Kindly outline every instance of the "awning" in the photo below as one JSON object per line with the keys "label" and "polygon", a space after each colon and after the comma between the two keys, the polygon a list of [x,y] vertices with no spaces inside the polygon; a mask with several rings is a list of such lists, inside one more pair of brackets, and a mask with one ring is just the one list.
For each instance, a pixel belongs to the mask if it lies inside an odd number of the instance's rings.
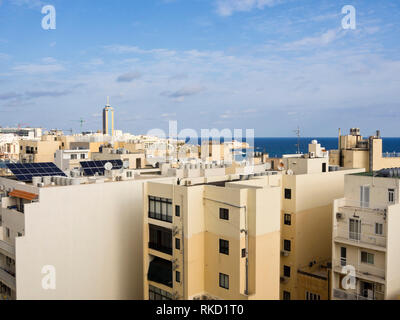
{"label": "awning", "polygon": [[35,194],[19,190],[14,190],[11,192],[9,192],[9,196],[15,197],[16,198],[20,198],[31,201],[37,198],[38,196],[39,195]]}

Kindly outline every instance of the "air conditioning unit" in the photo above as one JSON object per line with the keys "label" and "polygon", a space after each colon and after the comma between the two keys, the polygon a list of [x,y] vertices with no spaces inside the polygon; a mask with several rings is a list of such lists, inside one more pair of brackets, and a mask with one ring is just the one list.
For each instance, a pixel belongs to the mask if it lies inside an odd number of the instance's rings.
{"label": "air conditioning unit", "polygon": [[282,250],[281,253],[281,255],[285,257],[289,256],[289,252],[284,250]]}
{"label": "air conditioning unit", "polygon": [[281,276],[280,278],[280,282],[286,284],[288,281],[290,279],[284,276]]}

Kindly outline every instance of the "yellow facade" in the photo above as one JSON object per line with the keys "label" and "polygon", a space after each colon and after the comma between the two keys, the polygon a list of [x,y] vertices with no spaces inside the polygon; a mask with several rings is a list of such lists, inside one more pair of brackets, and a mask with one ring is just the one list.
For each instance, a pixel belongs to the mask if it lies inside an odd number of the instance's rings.
{"label": "yellow facade", "polygon": [[[288,175],[283,175],[282,194],[281,229],[282,233],[281,244],[281,278],[280,299],[301,300],[306,299],[307,294],[318,297],[322,300],[328,298],[329,286],[329,264],[331,256],[332,240],[331,232],[332,226],[332,203],[334,199],[343,195],[344,189],[344,176],[351,173],[365,171],[362,169],[329,172],[312,173]],[[300,168],[302,161],[313,161],[319,159],[297,159],[297,164]],[[303,167],[314,168],[308,165]]]}
{"label": "yellow facade", "polygon": [[[281,189],[279,175],[244,181],[226,182],[224,186],[205,184],[186,186],[158,183],[149,183],[145,186],[144,229],[144,299],[154,299],[154,288],[163,290],[172,299],[268,299],[279,300],[280,221],[280,197]],[[170,199],[172,211],[171,223],[149,217],[149,196]],[[168,285],[153,281],[151,274],[152,264],[155,258],[161,258],[171,264],[172,280]],[[173,250],[168,253],[155,249],[151,242],[153,230],[160,227],[167,233],[171,232]],[[221,240],[228,245],[228,252],[221,253]],[[229,215],[229,220],[221,219],[221,210]],[[176,239],[180,239],[181,245],[180,249],[176,249]],[[180,274],[181,279],[178,283],[176,271]],[[178,209],[180,216],[175,216]],[[248,261],[248,267],[246,272],[246,261]]]}

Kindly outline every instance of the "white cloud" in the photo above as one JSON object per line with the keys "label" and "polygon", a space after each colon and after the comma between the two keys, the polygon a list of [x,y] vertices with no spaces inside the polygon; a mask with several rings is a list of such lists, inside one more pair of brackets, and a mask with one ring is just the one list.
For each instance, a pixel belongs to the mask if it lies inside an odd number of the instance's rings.
{"label": "white cloud", "polygon": [[271,7],[276,5],[282,2],[282,0],[217,0],[216,4],[217,8],[217,13],[222,16],[231,16],[235,12],[246,12],[250,11],[254,9],[264,9],[266,6]]}
{"label": "white cloud", "polygon": [[32,74],[45,74],[57,72],[66,70],[65,69],[61,64],[55,63],[57,64],[24,64],[18,65],[12,68],[12,70],[19,73]]}

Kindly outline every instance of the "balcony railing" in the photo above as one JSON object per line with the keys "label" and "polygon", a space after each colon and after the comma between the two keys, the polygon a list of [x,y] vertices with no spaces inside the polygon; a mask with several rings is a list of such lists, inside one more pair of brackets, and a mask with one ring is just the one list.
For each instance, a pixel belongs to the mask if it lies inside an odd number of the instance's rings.
{"label": "balcony railing", "polygon": [[385,269],[383,268],[378,267],[374,265],[370,265],[366,263],[354,264],[352,264],[351,261],[347,261],[349,262],[338,260],[334,260],[334,267],[337,272],[342,273],[342,269],[345,265],[352,266],[354,267],[356,272],[356,276],[360,278],[366,278],[375,277],[380,279],[383,280],[385,279]]}
{"label": "balcony railing", "polygon": [[149,211],[149,215],[148,213],[149,218],[155,219],[158,220],[167,222],[172,223],[172,216],[158,213],[156,213]]}
{"label": "balcony railing", "polygon": [[16,290],[16,281],[15,276],[8,272],[2,268],[0,268],[0,279],[2,282],[13,290]]}
{"label": "balcony railing", "polygon": [[385,248],[386,246],[386,236],[373,234],[365,232],[357,233],[359,232],[350,232],[348,224],[341,223],[334,229],[333,236],[334,238],[343,239],[352,242],[356,244],[364,244],[377,246]]}
{"label": "balcony railing", "polygon": [[1,252],[8,256],[12,258],[15,258],[15,247],[10,245],[7,243],[1,240],[0,241],[0,254]]}
{"label": "balcony railing", "polygon": [[353,292],[349,292],[344,290],[338,289],[333,289],[333,297],[337,299],[344,300],[374,300],[374,299],[362,296]]}
{"label": "balcony railing", "polygon": [[171,255],[172,253],[172,247],[163,246],[156,243],[149,242],[149,248],[154,250],[159,251],[163,253]]}

